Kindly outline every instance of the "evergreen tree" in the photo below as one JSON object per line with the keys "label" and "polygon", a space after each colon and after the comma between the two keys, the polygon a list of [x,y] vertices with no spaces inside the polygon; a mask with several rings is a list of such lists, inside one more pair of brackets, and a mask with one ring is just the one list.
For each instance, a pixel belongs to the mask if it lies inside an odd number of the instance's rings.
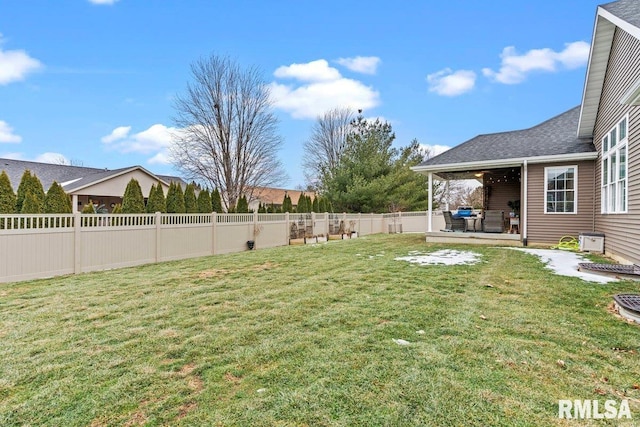
{"label": "evergreen tree", "polygon": [[267,208],[266,204],[259,203],[258,213],[267,213]]}
{"label": "evergreen tree", "polygon": [[61,185],[54,181],[48,190],[44,200],[44,213],[61,214],[72,212],[71,201],[68,195],[64,191]]}
{"label": "evergreen tree", "polygon": [[16,200],[16,211],[22,213],[22,209],[26,196],[30,191],[33,195],[35,199],[31,201],[38,204],[37,212],[30,212],[34,209],[34,205],[30,206],[29,211],[24,213],[44,213],[44,201],[45,195],[43,187],[39,179],[28,170],[24,171],[18,190]]}
{"label": "evergreen tree", "polygon": [[38,198],[33,192],[27,192],[22,205],[21,212],[19,213],[26,214],[39,214],[43,213],[43,205]]}
{"label": "evergreen tree", "polygon": [[122,212],[122,205],[120,204],[116,204],[113,209],[111,213],[114,214],[121,214]]}
{"label": "evergreen tree", "polygon": [[184,194],[185,208],[185,213],[197,213],[198,211],[197,199],[195,193],[195,184],[191,183],[186,186]]}
{"label": "evergreen tree", "polygon": [[130,214],[145,213],[144,199],[141,188],[137,180],[132,178],[126,187],[125,192],[123,198],[122,208],[122,212],[126,214]]}
{"label": "evergreen tree", "polygon": [[236,208],[236,212],[239,213],[248,213],[249,211],[248,203],[245,195],[242,195],[238,200],[238,202]]}
{"label": "evergreen tree", "polygon": [[222,213],[223,211],[221,197],[219,190],[216,188],[213,192],[211,197],[212,209],[213,212]]}
{"label": "evergreen tree", "polygon": [[208,189],[202,189],[198,195],[197,200],[198,213],[209,213],[213,212],[212,207],[212,203],[210,194]]}
{"label": "evergreen tree", "polygon": [[300,213],[304,213],[307,212],[307,208],[306,204],[307,204],[306,196],[305,194],[301,192],[297,203],[296,212]]}
{"label": "evergreen tree", "polygon": [[282,212],[292,212],[293,210],[293,208],[291,199],[289,195],[285,193],[285,194],[282,205]]}
{"label": "evergreen tree", "polygon": [[172,181],[167,194],[166,203],[167,213],[185,213],[185,203],[184,196],[181,185]]}
{"label": "evergreen tree", "polygon": [[166,202],[161,182],[158,182],[157,185],[152,185],[147,202],[146,209],[146,213],[153,213],[157,212],[166,213]]}
{"label": "evergreen tree", "polygon": [[322,211],[320,211],[319,199],[317,195],[315,195],[313,199],[312,206],[312,211],[317,213]]}
{"label": "evergreen tree", "polygon": [[82,214],[95,214],[96,212],[95,206],[91,200],[89,200],[89,203],[83,206],[83,208],[81,211]]}
{"label": "evergreen tree", "polygon": [[16,196],[11,185],[10,180],[8,176],[4,170],[0,175],[0,214],[11,214],[16,213]]}

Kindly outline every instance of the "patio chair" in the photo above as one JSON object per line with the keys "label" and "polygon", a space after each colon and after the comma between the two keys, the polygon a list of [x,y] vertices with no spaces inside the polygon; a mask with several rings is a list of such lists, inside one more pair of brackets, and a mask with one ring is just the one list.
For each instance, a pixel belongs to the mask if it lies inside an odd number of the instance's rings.
{"label": "patio chair", "polygon": [[452,232],[457,230],[460,231],[465,231],[465,222],[464,218],[454,218],[451,211],[443,211],[443,216],[445,220],[445,229],[442,231],[448,231]]}
{"label": "patio chair", "polygon": [[502,233],[504,230],[504,211],[494,210],[484,210],[483,230],[484,232],[495,233]]}

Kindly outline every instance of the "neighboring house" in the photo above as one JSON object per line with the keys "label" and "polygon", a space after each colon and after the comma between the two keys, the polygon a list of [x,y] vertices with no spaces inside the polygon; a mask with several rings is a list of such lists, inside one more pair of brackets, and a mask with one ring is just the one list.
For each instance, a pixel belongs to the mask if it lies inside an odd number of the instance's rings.
{"label": "neighboring house", "polygon": [[508,201],[520,200],[520,238],[523,243],[555,243],[563,236],[592,231],[605,233],[605,250],[607,254],[626,262],[640,263],[640,3],[636,0],[621,0],[598,7],[582,101],[581,105],[529,129],[478,136],[413,168],[417,172],[442,179],[479,179],[484,187],[484,209],[509,211]]}
{"label": "neighboring house", "polygon": [[306,196],[310,196],[312,200],[316,197],[313,192],[266,187],[254,187],[249,202],[249,210],[258,210],[259,204],[270,206],[273,204],[276,208],[281,208],[282,206],[285,195],[289,195],[291,199],[293,207],[297,207],[298,202],[300,195],[304,193]]}
{"label": "neighboring house", "polygon": [[183,180],[177,177],[154,174],[140,166],[134,166],[112,170],[33,162],[9,159],[0,159],[0,172],[6,170],[13,188],[16,192],[24,171],[29,170],[39,178],[46,192],[54,181],[58,182],[72,199],[72,205],[75,211],[80,211],[84,205],[89,203],[89,199],[96,204],[104,204],[109,211],[117,204],[121,202],[127,185],[132,178],[136,179],[140,184],[144,196],[148,197],[151,185],[161,182],[166,196],[171,181],[180,183],[184,188],[186,184]]}

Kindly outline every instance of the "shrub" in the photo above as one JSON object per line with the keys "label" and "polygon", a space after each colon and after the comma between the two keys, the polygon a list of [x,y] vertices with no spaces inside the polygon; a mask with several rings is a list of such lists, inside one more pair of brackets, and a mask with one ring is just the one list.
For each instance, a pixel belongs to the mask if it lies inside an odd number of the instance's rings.
{"label": "shrub", "polygon": [[202,189],[198,195],[197,200],[198,213],[209,213],[213,212],[212,207],[212,202],[210,192],[206,189]]}
{"label": "shrub", "polygon": [[16,213],[16,196],[11,185],[9,178],[4,170],[0,175],[0,214],[11,214]]}
{"label": "shrub", "polygon": [[185,213],[185,204],[184,195],[180,184],[173,182],[171,182],[167,195],[166,201],[166,205],[167,213]]}
{"label": "shrub", "polygon": [[186,186],[184,194],[184,198],[185,210],[186,213],[198,213],[198,208],[197,201],[195,193],[195,183],[191,183]]}
{"label": "shrub", "polygon": [[[28,170],[25,170],[18,188],[16,200],[16,212],[25,213],[44,213],[44,201],[45,195],[43,187],[39,179]],[[28,208],[28,212],[23,212],[23,206],[27,193],[31,193],[34,196],[30,207]]]}
{"label": "shrub", "polygon": [[317,213],[320,212],[319,199],[316,195],[313,199],[312,206],[312,211]]}
{"label": "shrub", "polygon": [[132,214],[145,213],[144,197],[143,197],[141,188],[137,180],[132,178],[127,185],[123,198],[122,208],[122,212],[128,214]]}
{"label": "shrub", "polygon": [[246,197],[247,196],[242,195],[238,200],[236,208],[235,212],[239,213],[248,213],[249,211],[248,203]]}
{"label": "shrub", "polygon": [[31,192],[27,192],[22,205],[21,212],[23,214],[39,214],[43,213],[43,205],[40,201],[36,195]]}
{"label": "shrub", "polygon": [[153,213],[157,212],[166,213],[166,201],[161,183],[159,181],[156,185],[152,185],[147,202],[146,209],[146,213]]}
{"label": "shrub", "polygon": [[215,189],[211,195],[212,211],[215,212],[219,213],[223,212],[221,197],[220,193],[218,189]]}
{"label": "shrub", "polygon": [[72,212],[71,201],[68,195],[64,191],[61,185],[54,181],[48,190],[44,200],[44,212],[47,213],[58,214],[71,213]]}
{"label": "shrub", "polygon": [[112,214],[121,214],[122,212],[122,205],[120,204],[116,204],[112,210]]}

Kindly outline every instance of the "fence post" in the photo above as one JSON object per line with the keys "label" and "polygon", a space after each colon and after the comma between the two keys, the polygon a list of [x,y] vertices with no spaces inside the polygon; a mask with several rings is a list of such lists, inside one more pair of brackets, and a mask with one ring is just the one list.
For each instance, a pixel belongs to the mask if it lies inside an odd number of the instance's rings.
{"label": "fence post", "polygon": [[211,213],[212,235],[212,255],[215,255],[217,251],[217,215],[216,211]]}
{"label": "fence post", "polygon": [[358,221],[357,230],[358,238],[361,234],[361,221],[362,213],[359,212],[358,215]]}
{"label": "fence post", "polygon": [[257,210],[253,210],[253,219],[252,230],[250,230],[250,236],[251,236],[249,240],[254,240],[254,248],[258,249],[257,248],[257,242],[258,236],[259,234],[257,233],[258,227],[258,215]]}
{"label": "fence post", "polygon": [[315,212],[311,212],[312,222],[312,234],[313,236],[317,236],[316,229],[316,214]]}
{"label": "fence post", "polygon": [[156,239],[155,256],[155,262],[157,263],[161,261],[161,223],[162,221],[161,216],[161,212],[155,212],[155,235]]}
{"label": "fence post", "polygon": [[81,261],[82,252],[81,243],[81,213],[77,212],[73,214],[74,222],[74,273],[77,274],[81,273],[82,268]]}
{"label": "fence post", "polygon": [[327,212],[324,213],[325,223],[325,235],[327,239],[327,242],[329,239],[330,230],[329,219],[329,213]]}
{"label": "fence post", "polygon": [[[400,233],[403,233],[404,227],[402,217],[402,211],[400,211],[398,212],[398,216],[400,227]],[[396,233],[398,232],[397,228],[396,230],[395,229]]]}
{"label": "fence post", "polygon": [[285,241],[288,246],[290,244],[289,233],[290,227],[289,220],[290,222],[290,217],[289,212],[285,212]]}

